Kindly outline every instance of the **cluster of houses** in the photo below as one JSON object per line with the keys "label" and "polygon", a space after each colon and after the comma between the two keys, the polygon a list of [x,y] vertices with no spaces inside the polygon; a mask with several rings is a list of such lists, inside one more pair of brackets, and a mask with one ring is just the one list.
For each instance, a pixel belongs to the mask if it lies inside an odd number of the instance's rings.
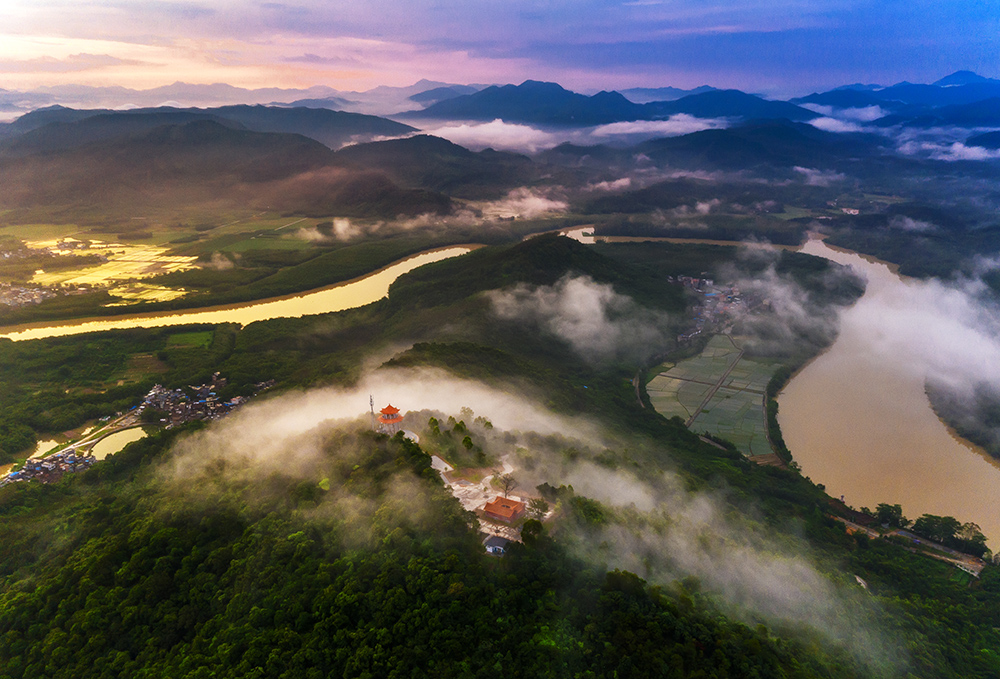
{"label": "cluster of houses", "polygon": [[[160,419],[169,427],[195,420],[214,420],[225,416],[245,403],[247,399],[238,395],[227,401],[220,400],[217,393],[227,385],[227,380],[216,371],[209,383],[188,387],[194,395],[190,395],[183,389],[168,389],[159,384],[155,385],[145,397],[137,410],[141,414],[146,408],[162,412],[167,416]],[[273,385],[273,380],[268,383],[262,383],[257,387],[264,388]]]}
{"label": "cluster of houses", "polygon": [[0,283],[0,304],[13,307],[25,306],[39,303],[45,300],[56,296],[57,294],[53,289],[39,286],[27,286],[5,283]]}
{"label": "cluster of houses", "polygon": [[[701,297],[701,301],[694,311],[694,325],[692,329],[678,336],[677,340],[680,344],[689,341],[703,332],[707,325],[738,315],[747,309],[747,303],[738,287],[715,288],[713,279],[680,276],[675,280],[687,289],[697,292]],[[669,280],[673,281],[672,276]]]}
{"label": "cluster of houses", "polygon": [[84,470],[93,465],[96,460],[93,456],[85,454],[77,454],[74,449],[70,448],[41,459],[29,459],[20,470],[12,472],[0,481],[0,486],[15,482],[35,480],[45,483],[57,481],[65,474]]}

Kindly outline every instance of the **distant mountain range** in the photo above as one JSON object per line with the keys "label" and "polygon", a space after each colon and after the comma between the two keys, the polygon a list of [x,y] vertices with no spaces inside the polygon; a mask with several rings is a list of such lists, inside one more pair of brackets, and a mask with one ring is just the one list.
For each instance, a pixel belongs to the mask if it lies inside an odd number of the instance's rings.
{"label": "distant mountain range", "polygon": [[837,109],[853,109],[877,106],[889,114],[875,123],[881,126],[903,125],[916,127],[956,126],[961,127],[1000,126],[1000,80],[983,77],[968,71],[959,71],[928,85],[904,82],[878,89],[837,89],[790,100],[796,104],[827,106]]}
{"label": "distant mountain range", "polygon": [[428,135],[418,135],[411,137],[346,147],[335,155],[339,162],[384,173],[401,186],[412,188],[423,188],[462,198],[497,198],[513,188],[530,183],[543,173],[527,156],[488,149],[477,153],[441,138]]}
{"label": "distant mountain range", "polygon": [[76,215],[130,215],[151,208],[168,208],[180,214],[198,208],[253,207],[306,214],[380,217],[450,211],[450,198],[436,192],[401,188],[383,173],[344,164],[328,146],[300,134],[252,131],[236,121],[187,111],[154,111],[146,113],[101,114],[77,121],[48,123],[6,143],[0,155],[0,203],[9,208],[68,209]]}
{"label": "distant mountain range", "polygon": [[236,105],[207,109],[184,109],[165,107],[125,111],[81,110],[53,107],[31,112],[11,123],[0,126],[0,138],[8,140],[0,144],[0,153],[30,153],[44,150],[72,148],[169,124],[181,124],[196,120],[213,120],[227,126],[261,132],[277,132],[303,135],[333,148],[383,137],[399,136],[417,131],[413,127],[383,118],[323,109]]}
{"label": "distant mountain range", "polygon": [[687,96],[695,94],[700,94],[717,89],[706,85],[688,90],[672,87],[646,88],[633,88],[618,90],[621,94],[634,103],[641,104],[657,101],[672,101]]}
{"label": "distant mountain range", "polygon": [[771,101],[735,90],[712,90],[683,97],[673,101],[636,104],[617,92],[602,92],[588,96],[569,91],[557,84],[529,80],[519,85],[493,86],[471,94],[455,97],[433,104],[422,110],[401,114],[398,118],[417,120],[425,119],[487,121],[501,119],[508,122],[570,127],[583,127],[622,122],[664,119],[682,113],[696,117],[745,119],[764,118],[785,118],[793,120],[809,120],[817,117],[816,113],[787,102]]}

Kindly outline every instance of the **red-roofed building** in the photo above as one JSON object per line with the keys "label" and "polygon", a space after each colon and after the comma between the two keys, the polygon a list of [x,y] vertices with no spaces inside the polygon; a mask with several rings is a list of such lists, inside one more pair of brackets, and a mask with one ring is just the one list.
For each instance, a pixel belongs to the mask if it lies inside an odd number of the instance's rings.
{"label": "red-roofed building", "polygon": [[391,435],[395,434],[399,429],[403,419],[398,408],[393,407],[391,404],[381,410],[378,418],[381,431]]}
{"label": "red-roofed building", "polygon": [[508,498],[497,496],[495,500],[486,504],[483,510],[487,517],[507,523],[511,523],[522,517],[526,512],[526,505],[522,502]]}

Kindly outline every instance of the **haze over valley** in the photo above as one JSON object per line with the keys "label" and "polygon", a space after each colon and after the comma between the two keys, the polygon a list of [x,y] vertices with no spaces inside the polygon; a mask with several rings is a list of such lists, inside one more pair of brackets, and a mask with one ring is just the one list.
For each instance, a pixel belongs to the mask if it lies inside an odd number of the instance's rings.
{"label": "haze over valley", "polygon": [[14,1],[0,12],[0,679],[51,677],[802,677],[1000,677],[1000,344],[1000,70],[992,37],[1000,17],[991,7],[878,8],[862,3],[563,3],[390,3],[379,10],[305,3],[99,3],[65,10]]}

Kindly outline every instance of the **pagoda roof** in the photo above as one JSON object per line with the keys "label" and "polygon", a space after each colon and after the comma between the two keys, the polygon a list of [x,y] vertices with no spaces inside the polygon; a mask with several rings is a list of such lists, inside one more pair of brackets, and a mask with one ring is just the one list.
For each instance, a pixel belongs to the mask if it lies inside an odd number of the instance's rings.
{"label": "pagoda roof", "polygon": [[396,414],[400,412],[398,408],[396,408],[390,404],[389,404],[380,411],[381,414],[388,415],[392,415]]}
{"label": "pagoda roof", "polygon": [[526,507],[524,503],[508,498],[497,496],[495,500],[486,504],[483,508],[485,512],[495,515],[509,521],[524,512]]}

